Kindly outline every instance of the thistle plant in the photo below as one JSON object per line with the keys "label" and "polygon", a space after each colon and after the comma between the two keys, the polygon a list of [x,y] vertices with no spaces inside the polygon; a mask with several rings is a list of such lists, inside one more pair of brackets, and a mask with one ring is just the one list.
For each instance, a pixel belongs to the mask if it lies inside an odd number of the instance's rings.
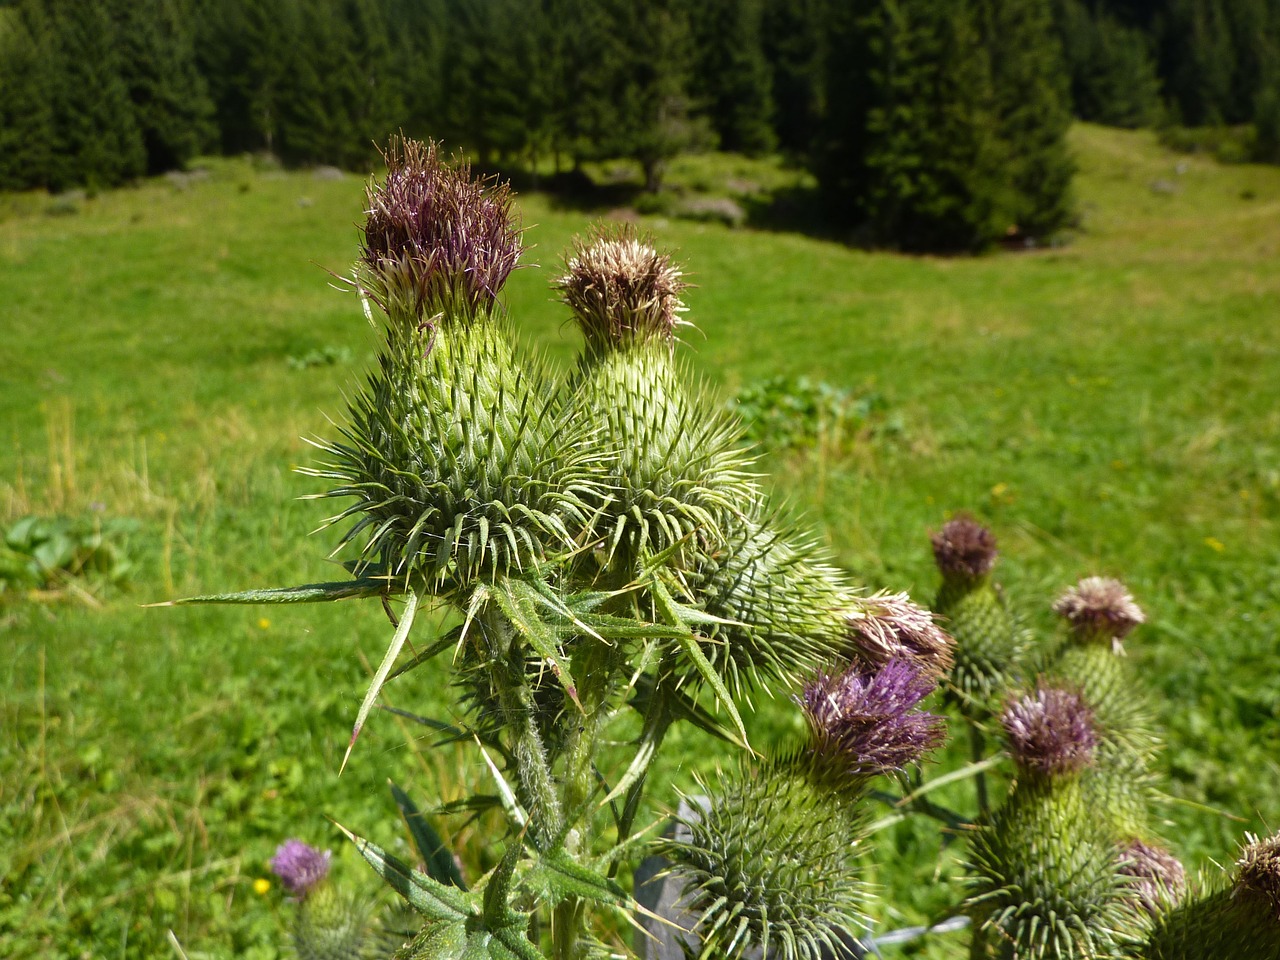
{"label": "thistle plant", "polygon": [[[1024,634],[991,580],[995,538],[970,518],[953,519],[932,540],[943,580],[933,615],[900,593],[868,591],[837,567],[805,525],[772,502],[738,423],[689,373],[677,352],[686,314],[684,269],[648,237],[628,228],[600,228],[575,243],[552,283],[583,334],[578,361],[562,376],[518,343],[500,293],[525,251],[510,189],[445,158],[436,146],[397,138],[386,148],[387,176],[369,185],[359,256],[348,280],[378,338],[377,360],[307,474],[327,484],[315,497],[342,503],[330,518],[348,577],[334,582],[197,597],[185,602],[267,603],[378,600],[392,622],[390,639],[355,715],[344,767],[385,683],[426,665],[454,695],[448,719],[423,718],[474,750],[491,780],[468,807],[496,814],[495,865],[467,888],[442,842],[418,823],[421,869],[346,830],[361,855],[417,915],[394,949],[372,939],[325,877],[327,854],[286,843],[273,863],[298,903],[297,953],[305,957],[355,956],[378,950],[405,960],[576,960],[618,949],[595,938],[643,910],[624,884],[629,860],[658,851],[683,887],[697,953],[708,960],[750,955],[793,960],[849,955],[881,908],[864,872],[884,778],[912,792],[906,812],[939,813],[923,802],[920,765],[945,739],[945,718],[925,708],[937,689],[973,731],[975,766],[948,774],[947,781],[988,769],[981,731],[1000,716],[1014,761],[1015,787],[995,812],[982,796],[976,825],[948,811],[950,827],[972,827],[972,894],[955,908],[974,918],[974,957],[1095,957],[1129,946],[1149,951],[1209,915],[1264,903],[1271,853],[1250,854],[1227,903],[1215,892],[1168,907],[1176,883],[1139,817],[1094,815],[1124,798],[1094,785],[1125,756],[1146,763],[1126,717],[1112,701],[1115,638],[1125,634],[1125,603],[1097,604],[1082,586],[1061,607],[1078,634],[1046,683],[1019,699],[1011,692],[1025,672]],[[675,802],[678,792],[653,780],[654,760],[678,723],[700,728],[736,753],[701,780],[680,840],[663,839],[643,812]],[[805,741],[757,753],[742,715],[757,696],[774,696],[801,711]],[[459,626],[405,649],[426,605],[451,609]]]}

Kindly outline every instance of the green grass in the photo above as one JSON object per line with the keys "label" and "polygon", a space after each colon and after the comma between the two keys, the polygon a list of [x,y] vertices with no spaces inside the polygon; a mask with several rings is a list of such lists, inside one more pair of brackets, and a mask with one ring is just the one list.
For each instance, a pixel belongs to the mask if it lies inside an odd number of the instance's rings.
{"label": "green grass", "polygon": [[[483,781],[483,766],[469,750],[427,751],[390,715],[375,716],[344,776],[336,775],[352,717],[389,630],[377,605],[275,609],[140,609],[140,603],[193,593],[327,579],[332,534],[309,536],[324,508],[296,498],[316,488],[291,470],[312,456],[300,437],[328,434],[375,343],[353,296],[329,287],[355,254],[362,185],[219,162],[183,189],[163,180],[73,203],[75,214],[51,216],[40,197],[0,199],[0,525],[29,514],[134,516],[143,526],[130,545],[141,564],[131,592],[90,585],[88,597],[0,598],[4,658],[0,716],[0,956],[163,956],[170,928],[189,956],[278,956],[285,908],[278,892],[253,892],[278,841],[292,834],[342,849],[325,815],[393,844],[399,832],[385,781],[392,776],[425,806]],[[934,259],[865,252],[801,236],[660,220],[644,222],[693,273],[687,362],[720,392],[781,372],[877,392],[901,427],[843,449],[767,457],[778,491],[809,511],[839,560],[867,582],[929,599],[935,586],[925,532],[962,507],[988,519],[1002,542],[1001,578],[1039,631],[1055,630],[1046,604],[1078,576],[1098,572],[1123,576],[1151,618],[1127,646],[1168,734],[1163,761],[1172,796],[1229,810],[1245,822],[1170,803],[1166,834],[1192,866],[1231,859],[1241,834],[1280,826],[1280,370],[1280,170],[1174,156],[1150,136],[1081,126],[1074,131],[1083,230],[1064,248],[978,258]],[[531,195],[522,204],[538,269],[519,270],[507,290],[523,338],[567,364],[577,347],[571,324],[547,288],[562,249],[588,219]],[[930,823],[887,830],[878,875],[890,892],[889,927],[946,902],[933,883],[937,837]],[[439,679],[420,671],[389,688],[390,703],[444,714]],[[706,749],[677,740],[665,764],[666,782],[687,786]],[[792,723],[783,698],[754,719],[764,741]],[[490,855],[481,826],[459,836],[472,870]],[[356,367],[290,364],[288,359],[348,350]],[[354,883],[366,873],[344,850],[337,870]],[[918,955],[962,957],[959,937]],[[705,190],[716,171],[701,161],[688,174]]]}

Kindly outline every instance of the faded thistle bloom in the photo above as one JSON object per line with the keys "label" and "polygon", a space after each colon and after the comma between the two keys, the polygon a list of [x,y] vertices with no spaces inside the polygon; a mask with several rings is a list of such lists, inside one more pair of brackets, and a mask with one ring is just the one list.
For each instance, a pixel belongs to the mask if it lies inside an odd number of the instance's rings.
{"label": "faded thistle bloom", "polygon": [[951,637],[937,626],[931,613],[913,602],[906,593],[878,593],[860,601],[860,606],[844,614],[849,638],[858,652],[873,664],[879,665],[898,658],[910,660],[924,673],[936,679],[950,670],[954,643]]}
{"label": "faded thistle bloom", "polygon": [[1002,720],[1013,756],[1019,766],[1052,777],[1076,772],[1093,763],[1097,741],[1092,711],[1077,694],[1067,690],[1042,686],[1035,691],[1013,702],[1005,710]]}
{"label": "faded thistle bloom", "polygon": [[1185,870],[1180,861],[1165,849],[1147,844],[1139,840],[1133,840],[1120,852],[1119,871],[1122,876],[1131,878],[1133,895],[1143,910],[1154,917],[1163,908],[1178,901],[1184,892],[1186,884]]}
{"label": "faded thistle bloom", "polygon": [[278,847],[275,856],[270,862],[271,869],[291,893],[303,897],[326,877],[330,865],[331,851],[321,851],[296,838],[290,838]]}
{"label": "faded thistle bloom", "polygon": [[853,667],[836,677],[821,674],[807,684],[799,701],[811,728],[816,754],[843,774],[861,777],[899,770],[941,745],[945,737],[945,719],[917,708],[920,701],[935,689],[936,681],[908,659],[900,658],[889,661],[872,674]]}
{"label": "faded thistle bloom", "polygon": [[994,535],[971,516],[960,514],[943,526],[941,530],[931,536],[935,561],[944,578],[976,579],[986,576],[992,570],[998,555]]}
{"label": "faded thistle bloom", "polygon": [[1053,610],[1065,619],[1078,639],[1085,641],[1112,642],[1116,644],[1137,626],[1145,621],[1145,616],[1123,584],[1115,579],[1094,576],[1082,579],[1077,585],[1065,591],[1053,606]]}
{"label": "faded thistle bloom", "polygon": [[574,313],[592,349],[605,349],[635,342],[643,343],[652,340],[672,341],[686,309],[679,295],[687,286],[680,269],[669,257],[655,248],[650,237],[638,236],[630,226],[614,230],[598,226],[589,241],[576,240],[574,251],[566,258],[564,273],[554,284]]}
{"label": "faded thistle bloom", "polygon": [[1235,896],[1248,896],[1265,905],[1271,920],[1280,926],[1280,832],[1262,841],[1252,834],[1246,834],[1247,843],[1237,862],[1238,871]]}
{"label": "faded thistle bloom", "polygon": [[513,196],[507,184],[471,178],[469,166],[463,160],[450,165],[442,158],[436,144],[395,137],[383,155],[389,171],[384,182],[371,184],[367,191],[367,208],[363,234],[360,287],[385,311],[390,313],[398,304],[408,308],[419,321],[427,320],[426,313],[472,312],[491,305],[524,251],[521,232],[513,211]]}

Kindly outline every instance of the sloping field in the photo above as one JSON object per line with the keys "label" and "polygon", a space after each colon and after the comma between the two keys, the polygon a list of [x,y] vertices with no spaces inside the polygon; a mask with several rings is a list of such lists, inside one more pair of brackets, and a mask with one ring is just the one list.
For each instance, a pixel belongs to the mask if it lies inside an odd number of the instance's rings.
{"label": "sloping field", "polygon": [[[427,751],[420,727],[376,716],[342,779],[336,773],[355,708],[388,633],[376,607],[142,610],[138,604],[192,593],[328,579],[332,532],[309,537],[324,507],[295,499],[317,488],[291,471],[312,456],[300,437],[328,434],[374,345],[355,298],[329,285],[355,255],[361,181],[257,170],[245,161],[215,161],[196,174],[90,198],[0,198],[0,526],[30,515],[133,519],[131,588],[86,583],[40,595],[0,593],[0,956],[160,956],[171,929],[188,956],[275,957],[283,944],[281,894],[254,892],[275,845],[290,834],[338,846],[326,814],[390,844],[400,833],[385,782],[391,776],[427,806],[483,780],[476,757],[463,748]],[[771,376],[803,374],[875,399],[878,412],[854,441],[765,456],[779,490],[810,513],[838,559],[872,586],[908,590],[927,602],[935,586],[925,533],[956,509],[972,509],[996,529],[1008,594],[1044,636],[1056,629],[1046,606],[1061,587],[1094,572],[1124,577],[1150,618],[1127,645],[1166,728],[1169,783],[1168,837],[1190,865],[1232,858],[1239,836],[1280,826],[1280,201],[1280,168],[1229,167],[1161,151],[1151,136],[1081,126],[1074,131],[1082,230],[1064,247],[960,259],[909,258],[857,250],[804,236],[656,219],[644,223],[693,273],[686,355],[691,368],[724,394]],[[577,347],[573,329],[548,288],[562,249],[589,221],[534,194],[523,202],[536,269],[519,270],[508,290],[512,316],[526,339],[567,364]],[[931,823],[888,830],[878,879],[898,907],[883,918],[890,927],[947,902],[930,889],[938,846]],[[417,673],[389,690],[389,703],[448,716],[439,680]],[[490,858],[481,822],[455,837],[472,870]],[[783,704],[763,704],[755,721],[765,742],[792,723]],[[679,741],[666,767],[675,785],[691,784]],[[338,871],[355,882],[363,869],[342,852]],[[943,942],[929,956],[963,955]],[[1190,803],[1231,811],[1237,823]]]}

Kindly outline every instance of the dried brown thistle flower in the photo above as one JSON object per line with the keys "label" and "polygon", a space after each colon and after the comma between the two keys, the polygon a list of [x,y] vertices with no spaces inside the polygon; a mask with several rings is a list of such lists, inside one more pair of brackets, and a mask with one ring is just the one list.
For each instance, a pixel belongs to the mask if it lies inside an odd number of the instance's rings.
{"label": "dried brown thistle flower", "polygon": [[597,227],[588,241],[576,240],[573,252],[566,259],[564,273],[555,283],[564,300],[573,310],[590,346],[597,349],[653,340],[672,341],[686,308],[678,295],[689,285],[683,280],[681,271],[668,255],[657,251],[649,237],[637,235],[631,227],[615,228]]}
{"label": "dried brown thistle flower", "polygon": [[1179,860],[1166,850],[1134,839],[1120,853],[1119,874],[1133,879],[1132,891],[1138,903],[1149,915],[1156,916],[1164,908],[1180,899],[1186,887],[1185,869]]}
{"label": "dried brown thistle flower", "polygon": [[955,577],[967,579],[977,579],[989,573],[993,567],[998,556],[994,534],[969,515],[961,514],[945,524],[941,530],[930,536],[936,563],[945,578]]}
{"label": "dried brown thistle flower", "polygon": [[1053,605],[1053,610],[1067,621],[1075,635],[1081,640],[1118,643],[1137,626],[1145,621],[1145,616],[1123,584],[1116,579],[1095,576],[1082,579],[1079,583],[1065,591]]}
{"label": "dried brown thistle flower", "polygon": [[860,654],[873,664],[882,664],[894,658],[906,658],[915,663],[924,672],[935,678],[943,675],[951,668],[954,640],[937,625],[931,613],[911,600],[906,593],[891,594],[882,592],[861,600],[858,607],[844,614],[849,637]]}

